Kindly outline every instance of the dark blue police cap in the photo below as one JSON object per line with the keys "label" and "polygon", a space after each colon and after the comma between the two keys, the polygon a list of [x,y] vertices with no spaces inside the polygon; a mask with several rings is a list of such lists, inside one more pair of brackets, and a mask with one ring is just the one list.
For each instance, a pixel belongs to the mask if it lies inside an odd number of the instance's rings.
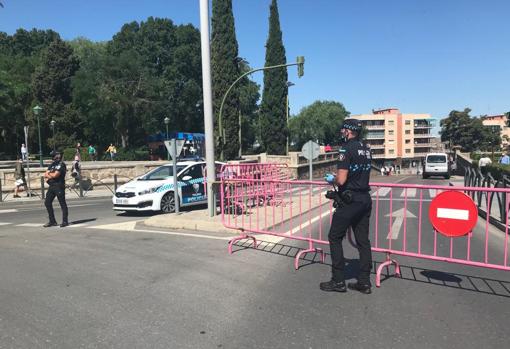
{"label": "dark blue police cap", "polygon": [[343,129],[348,129],[359,133],[362,129],[362,124],[359,120],[355,119],[345,119],[341,127]]}

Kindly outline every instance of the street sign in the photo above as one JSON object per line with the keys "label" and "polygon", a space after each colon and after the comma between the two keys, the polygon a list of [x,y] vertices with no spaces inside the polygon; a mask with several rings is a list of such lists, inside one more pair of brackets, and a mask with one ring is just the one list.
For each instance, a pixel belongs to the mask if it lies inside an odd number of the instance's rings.
{"label": "street sign", "polygon": [[462,236],[470,232],[477,223],[478,215],[478,211],[477,207],[471,198],[467,195],[461,192],[453,191],[446,191],[439,194],[431,201],[429,209],[429,218],[434,228],[443,235],[450,237],[457,237]]}
{"label": "street sign", "polygon": [[[176,151],[177,157],[179,157],[185,142],[185,140],[176,139],[175,141],[176,147]],[[171,158],[173,153],[172,146],[172,140],[165,140],[164,143],[167,150],[170,155]]]}
{"label": "street sign", "polygon": [[303,155],[306,159],[311,160],[315,159],[319,156],[320,152],[320,145],[310,140],[306,143],[303,146],[301,150]]}

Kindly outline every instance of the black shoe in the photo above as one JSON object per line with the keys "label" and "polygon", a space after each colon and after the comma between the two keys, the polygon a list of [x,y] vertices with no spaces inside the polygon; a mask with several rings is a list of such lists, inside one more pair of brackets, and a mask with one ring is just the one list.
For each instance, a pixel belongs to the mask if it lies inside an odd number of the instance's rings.
{"label": "black shoe", "polygon": [[365,285],[361,284],[358,282],[352,282],[354,283],[349,283],[348,286],[349,289],[358,291],[364,294],[371,294],[371,288],[369,285]]}
{"label": "black shoe", "polygon": [[42,226],[46,228],[49,227],[55,226],[59,225],[55,222],[49,222],[45,224]]}
{"label": "black shoe", "polygon": [[329,281],[320,283],[320,288],[322,291],[331,292],[346,292],[347,290],[345,282],[337,282],[333,280]]}
{"label": "black shoe", "polygon": [[60,225],[61,228],[69,226],[69,223],[67,222],[62,222]]}
{"label": "black shoe", "polygon": [[20,196],[18,195],[13,195],[14,198],[20,198]]}

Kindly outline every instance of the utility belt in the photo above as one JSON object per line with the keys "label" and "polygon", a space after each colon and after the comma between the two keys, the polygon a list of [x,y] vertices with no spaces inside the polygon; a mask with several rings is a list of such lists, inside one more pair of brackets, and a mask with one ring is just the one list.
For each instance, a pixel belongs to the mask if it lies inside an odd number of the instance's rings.
{"label": "utility belt", "polygon": [[333,203],[334,208],[342,208],[347,206],[351,204],[358,198],[368,195],[369,191],[365,190],[355,190],[347,189],[341,191],[335,190],[331,190],[327,191],[325,195],[327,199],[334,200]]}

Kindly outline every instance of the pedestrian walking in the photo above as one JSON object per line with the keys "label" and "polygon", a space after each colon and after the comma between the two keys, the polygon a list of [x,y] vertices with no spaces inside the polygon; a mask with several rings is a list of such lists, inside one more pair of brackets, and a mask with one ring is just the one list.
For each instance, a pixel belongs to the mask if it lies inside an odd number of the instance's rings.
{"label": "pedestrian walking", "polygon": [[23,161],[22,159],[18,157],[17,160],[15,167],[15,182],[14,193],[13,197],[16,198],[20,198],[19,194],[17,194],[21,191],[21,187],[23,187],[26,192],[27,190],[27,196],[29,196],[28,190],[27,189],[27,185],[26,181],[25,172],[23,165]]}
{"label": "pedestrian walking", "polygon": [[60,227],[65,227],[69,225],[68,220],[68,209],[65,197],[65,186],[66,166],[62,159],[61,153],[56,150],[51,153],[53,161],[48,168],[44,175],[49,188],[46,196],[45,203],[49,218],[49,222],[43,226],[46,227],[56,226],[57,222],[54,215],[53,203],[56,196],[62,209],[62,222]]}
{"label": "pedestrian walking", "polygon": [[78,160],[81,161],[81,144],[78,142],[75,149],[75,157],[78,156]]}
{"label": "pedestrian walking", "polygon": [[371,293],[370,273],[372,266],[371,244],[369,238],[369,227],[372,205],[369,183],[371,164],[371,157],[370,150],[360,138],[362,127],[361,122],[355,119],[346,119],[341,128],[342,140],[343,144],[339,152],[336,175],[328,175],[324,178],[328,183],[338,186],[339,190],[335,200],[337,207],[334,212],[328,237],[332,262],[332,276],[330,281],[320,283],[320,290],[328,291],[346,292],[345,275],[344,271],[345,265],[342,243],[348,228],[352,227],[356,240],[360,258],[360,270],[357,282],[349,283],[348,288],[367,294]]}
{"label": "pedestrian walking", "polygon": [[487,174],[487,166],[492,164],[492,162],[490,158],[486,156],[485,156],[481,158],[480,159],[478,164],[480,169],[480,170],[484,175]]}
{"label": "pedestrian walking", "polygon": [[76,155],[72,164],[71,176],[75,179],[75,181],[74,188],[79,187],[79,185],[81,178],[81,167],[80,160],[79,156]]}
{"label": "pedestrian walking", "polygon": [[114,161],[117,151],[115,146],[111,143],[109,147],[107,148],[106,152],[110,154],[111,160],[112,161]]}
{"label": "pedestrian walking", "polygon": [[27,149],[25,144],[22,144],[21,146],[21,150],[22,160],[24,161],[28,160],[28,158]]}
{"label": "pedestrian walking", "polygon": [[96,161],[97,156],[97,152],[95,148],[91,143],[88,148],[88,153],[90,162],[91,161]]}

